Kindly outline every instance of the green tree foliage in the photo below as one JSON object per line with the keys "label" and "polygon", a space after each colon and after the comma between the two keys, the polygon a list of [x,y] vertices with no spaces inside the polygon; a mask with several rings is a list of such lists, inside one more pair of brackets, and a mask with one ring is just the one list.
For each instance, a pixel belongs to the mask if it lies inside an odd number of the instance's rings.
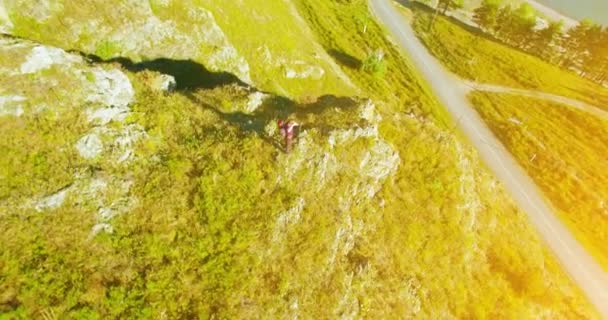
{"label": "green tree foliage", "polygon": [[[430,20],[427,28],[430,30],[434,25],[438,14],[440,13],[444,15],[449,11],[465,7],[464,6],[464,0],[438,0],[433,18]],[[423,0],[419,1],[428,5],[430,2],[430,0]]]}
{"label": "green tree foliage", "polygon": [[591,65],[596,64],[598,67],[593,70],[595,71],[591,73],[592,78],[600,83],[608,82],[608,27],[604,27],[604,29],[599,33],[594,46],[591,49],[591,56],[593,57],[593,61],[591,61]]}
{"label": "green tree foliage", "polygon": [[519,7],[515,8],[510,5],[501,6],[501,0],[484,0],[480,6],[474,10],[473,20],[481,29],[494,35],[500,40],[544,59],[565,68],[575,70],[582,76],[584,76],[601,84],[608,80],[608,27],[603,28],[589,20],[584,20],[564,34],[564,21],[548,21],[548,25],[544,28],[536,29],[538,22],[537,14],[533,7],[526,3],[522,3]]}
{"label": "green tree foliage", "polygon": [[582,44],[582,49],[576,52],[580,58],[581,64],[578,69],[580,70],[580,75],[599,81],[603,81],[607,78],[608,64],[608,28],[601,29],[603,28],[596,24],[591,24],[585,31],[582,36],[583,36],[578,42]]}
{"label": "green tree foliage", "polygon": [[368,55],[368,56],[363,62],[361,68],[365,71],[377,77],[381,77],[385,75],[387,68],[384,52],[380,49],[378,49]]}
{"label": "green tree foliage", "polygon": [[450,11],[458,9],[463,8],[464,4],[464,0],[439,0],[437,4],[437,8],[441,13],[445,15],[447,11]]}
{"label": "green tree foliage", "polygon": [[[529,51],[512,49],[513,45],[508,46],[496,40],[497,36],[493,39],[479,36],[478,32],[473,32],[445,18],[437,19],[432,33],[427,31],[428,21],[432,18],[431,14],[424,13],[415,15],[414,27],[419,37],[434,55],[441,60],[444,65],[453,72],[466,79],[526,89],[534,88],[546,92],[569,97],[594,105],[603,106],[608,104],[608,90],[600,85],[551,63],[548,59],[537,57]],[[563,53],[562,45],[557,44],[552,48],[557,56],[554,60],[558,61]],[[568,40],[564,35],[564,42]]]}
{"label": "green tree foliage", "polygon": [[528,3],[522,3],[518,8],[508,13],[511,17],[507,20],[508,24],[506,25],[505,34],[507,41],[519,47],[527,48],[533,38],[534,32],[534,28],[536,25],[537,13]]}
{"label": "green tree foliage", "polygon": [[475,9],[473,19],[476,24],[482,29],[487,31],[494,30],[498,21],[498,17],[502,1],[503,0],[484,0],[481,6]]}
{"label": "green tree foliage", "polygon": [[554,61],[558,53],[555,46],[559,45],[562,41],[563,37],[563,29],[564,23],[561,19],[560,21],[551,21],[548,26],[535,32],[534,39],[532,46],[532,52],[541,57],[549,60],[550,61]]}
{"label": "green tree foliage", "polygon": [[562,62],[562,66],[569,68],[576,67],[582,65],[583,58],[587,53],[585,49],[585,44],[587,41],[588,36],[593,24],[590,20],[583,20],[575,27],[569,30],[566,35],[566,41],[564,41],[563,46],[566,50],[566,54],[563,55]]}
{"label": "green tree foliage", "polygon": [[498,23],[494,24],[492,30],[497,37],[504,39],[503,31],[504,33],[512,23],[513,17],[513,9],[511,4],[504,6],[499,9],[497,19]]}

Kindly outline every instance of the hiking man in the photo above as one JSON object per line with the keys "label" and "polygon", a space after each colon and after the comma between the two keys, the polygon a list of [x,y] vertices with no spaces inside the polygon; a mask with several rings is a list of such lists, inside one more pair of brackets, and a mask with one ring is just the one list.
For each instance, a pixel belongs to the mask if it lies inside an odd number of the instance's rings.
{"label": "hiking man", "polygon": [[286,152],[290,152],[293,142],[295,135],[295,128],[300,126],[299,125],[299,124],[294,121],[290,120],[286,121],[282,120],[278,120],[278,128],[279,126],[281,136],[284,138],[284,143]]}

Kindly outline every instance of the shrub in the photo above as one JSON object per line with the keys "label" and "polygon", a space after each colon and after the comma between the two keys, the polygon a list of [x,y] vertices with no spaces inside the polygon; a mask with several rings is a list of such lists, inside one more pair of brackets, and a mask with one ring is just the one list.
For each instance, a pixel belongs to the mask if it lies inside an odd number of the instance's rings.
{"label": "shrub", "polygon": [[112,58],[116,57],[120,54],[121,50],[121,49],[118,43],[111,41],[106,40],[101,42],[97,45],[97,46],[95,50],[95,54],[99,57],[104,60],[108,60]]}
{"label": "shrub", "polygon": [[373,52],[369,54],[363,62],[362,66],[362,70],[367,72],[377,77],[382,77],[386,74],[387,66],[386,62],[384,59],[385,55],[383,50],[378,49]]}

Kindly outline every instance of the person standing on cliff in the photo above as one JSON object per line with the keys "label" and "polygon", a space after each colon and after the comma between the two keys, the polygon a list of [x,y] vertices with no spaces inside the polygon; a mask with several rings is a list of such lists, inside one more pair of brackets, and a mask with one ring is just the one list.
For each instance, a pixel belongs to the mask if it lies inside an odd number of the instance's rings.
{"label": "person standing on cliff", "polygon": [[294,121],[290,120],[287,121],[283,120],[279,120],[278,125],[281,135],[284,139],[284,145],[286,152],[290,152],[292,148],[293,143],[296,133],[296,127],[299,127],[299,124]]}

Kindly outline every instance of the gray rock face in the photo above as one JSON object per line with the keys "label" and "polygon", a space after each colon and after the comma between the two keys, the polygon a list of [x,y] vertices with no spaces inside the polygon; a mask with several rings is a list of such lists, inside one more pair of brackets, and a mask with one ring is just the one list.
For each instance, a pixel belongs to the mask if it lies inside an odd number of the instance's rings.
{"label": "gray rock face", "polygon": [[0,116],[12,115],[17,117],[21,116],[24,112],[23,108],[21,105],[22,102],[26,101],[25,97],[17,95],[11,95],[9,96],[0,96]]}
{"label": "gray rock face", "polygon": [[172,75],[160,74],[154,81],[153,85],[153,89],[164,92],[172,92],[177,88],[177,84],[175,79]]}
{"label": "gray rock face", "polygon": [[91,102],[102,106],[120,108],[127,108],[129,104],[133,101],[134,91],[130,81],[126,75],[119,70],[115,69],[111,70],[106,70],[99,68],[94,68],[92,73],[94,80],[90,87],[91,92],[87,98],[87,102]]}
{"label": "gray rock face", "polygon": [[[34,113],[46,110],[59,119],[67,112],[80,111],[89,122],[89,130],[74,143],[74,147],[82,158],[92,162],[109,162],[122,168],[114,173],[106,172],[98,173],[104,177],[89,177],[74,173],[72,185],[49,195],[41,195],[27,202],[25,206],[41,212],[49,212],[62,206],[68,197],[83,208],[96,208],[90,213],[96,216],[98,222],[91,232],[92,236],[100,232],[112,233],[111,219],[132,209],[138,201],[129,195],[131,184],[128,177],[128,164],[137,159],[135,148],[138,142],[148,137],[142,126],[123,122],[131,112],[129,105],[133,103],[135,98],[135,91],[128,77],[118,69],[107,66],[93,66],[88,64],[79,56],[54,47],[38,45],[28,41],[0,39],[0,55],[4,54],[14,56],[18,63],[4,64],[0,61],[0,76],[11,82],[21,83],[21,86],[3,88],[5,92],[0,97],[0,116],[20,116],[25,112]],[[54,94],[49,95],[51,89]]]}
{"label": "gray rock face", "polygon": [[247,106],[246,104],[245,112],[248,113],[252,113],[256,111],[263,103],[264,101],[268,96],[268,95],[261,92],[252,92],[248,97]]}
{"label": "gray rock face", "polygon": [[325,74],[325,70],[320,67],[305,64],[305,63],[297,61],[285,67],[285,77],[288,79],[307,79],[318,80],[322,78]]}
{"label": "gray rock face", "polygon": [[81,156],[86,159],[92,159],[100,155],[103,151],[103,144],[99,136],[94,133],[91,133],[81,138],[76,144],[76,148]]}
{"label": "gray rock face", "polygon": [[34,208],[38,211],[41,212],[46,210],[50,210],[55,209],[62,205],[70,189],[64,189],[54,194],[41,199],[36,203]]}
{"label": "gray rock face", "polygon": [[0,0],[0,33],[2,33],[9,34],[13,28],[13,24],[10,20],[7,10],[5,9],[4,0]]}
{"label": "gray rock face", "polygon": [[112,234],[114,231],[113,226],[107,223],[99,223],[95,225],[94,226],[91,231],[91,238],[95,236],[101,232],[106,232],[104,233]]}
{"label": "gray rock face", "polygon": [[340,199],[344,212],[348,211],[351,204],[361,200],[373,198],[379,190],[383,182],[397,170],[400,160],[398,152],[378,134],[378,122],[381,118],[376,114],[374,105],[370,100],[360,103],[356,111],[348,111],[357,113],[360,120],[364,120],[365,126],[361,126],[353,124],[352,128],[336,129],[329,132],[325,142],[318,140],[322,139],[316,130],[305,131],[301,133],[296,147],[292,153],[284,156],[281,160],[285,169],[284,179],[290,180],[297,176],[304,177],[305,181],[299,182],[308,185],[316,185],[320,191],[329,181],[333,181],[339,176],[348,176],[353,183],[338,191],[334,198]]}
{"label": "gray rock face", "polygon": [[28,55],[25,62],[20,65],[20,72],[23,74],[30,74],[45,70],[54,65],[69,65],[73,63],[81,63],[82,59],[77,56],[71,55],[60,49],[39,45],[34,47]]}
{"label": "gray rock face", "polygon": [[63,48],[76,48],[84,52],[97,54],[102,58],[126,57],[138,61],[162,58],[185,60],[192,59],[206,66],[213,71],[226,71],[234,74],[244,81],[251,83],[250,69],[248,63],[236,50],[217,23],[212,13],[190,0],[172,4],[155,1],[123,0],[120,4],[98,0],[93,0],[87,5],[49,1],[13,0],[0,5],[0,29],[10,34],[13,25],[8,19],[8,12],[18,12],[21,16],[34,19],[44,27],[47,21],[61,20],[63,28],[55,31]]}

